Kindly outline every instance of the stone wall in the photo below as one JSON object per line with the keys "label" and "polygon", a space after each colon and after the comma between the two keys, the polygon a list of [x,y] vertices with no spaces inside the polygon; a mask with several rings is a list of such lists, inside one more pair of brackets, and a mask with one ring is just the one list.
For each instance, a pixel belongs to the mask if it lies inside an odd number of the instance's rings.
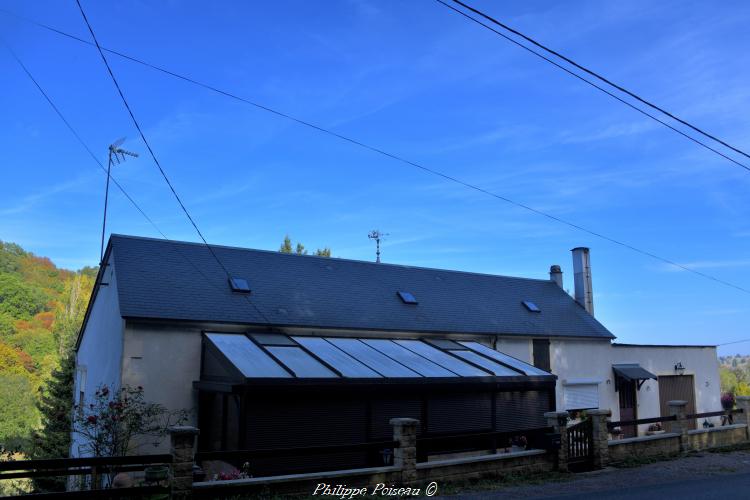
{"label": "stone wall", "polygon": [[726,426],[693,430],[688,432],[688,438],[690,449],[698,450],[735,445],[747,441],[747,426],[743,424],[738,424]]}
{"label": "stone wall", "polygon": [[680,453],[680,435],[675,433],[667,433],[659,435],[649,436],[616,440],[608,442],[609,460],[610,463],[615,463],[642,458],[675,456]]}
{"label": "stone wall", "polygon": [[472,479],[500,477],[515,473],[545,472],[552,471],[554,467],[554,461],[550,454],[543,450],[528,450],[524,451],[436,461],[431,461],[417,464],[417,483],[422,483]]}

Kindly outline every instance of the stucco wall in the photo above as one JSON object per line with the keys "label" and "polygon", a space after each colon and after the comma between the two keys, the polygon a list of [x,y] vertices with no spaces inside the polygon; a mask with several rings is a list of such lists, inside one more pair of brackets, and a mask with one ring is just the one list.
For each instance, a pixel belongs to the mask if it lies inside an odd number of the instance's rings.
{"label": "stucco wall", "polygon": [[528,338],[505,338],[501,337],[497,339],[495,349],[528,363],[533,364],[532,353],[532,340]]}
{"label": "stucco wall", "polygon": [[611,344],[608,339],[556,339],[552,338],[550,346],[551,370],[558,377],[556,389],[556,400],[558,409],[564,409],[563,400],[566,383],[583,380],[591,380],[598,382],[599,402],[599,407],[605,409],[609,408],[620,415],[612,378],[612,359]]}
{"label": "stucco wall", "polygon": [[[679,361],[684,366],[686,375],[694,375],[695,384],[696,412],[720,411],[720,382],[716,349],[712,347],[662,346],[635,346],[611,344],[608,339],[577,339],[552,337],[550,341],[550,360],[552,372],[558,376],[556,391],[557,409],[563,409],[564,392],[568,382],[593,381],[598,383],[599,407],[612,410],[612,420],[619,420],[619,395],[615,391],[612,364],[637,363],[656,375],[676,375],[674,367]],[[660,417],[659,390],[657,380],[647,380],[638,392],[638,418]],[[522,339],[511,337],[497,337],[496,349],[532,364],[532,348],[531,339]],[[712,419],[718,422],[719,416]],[[640,431],[646,431],[646,425]]]}
{"label": "stucco wall", "polygon": [[[83,336],[76,357],[76,373],[74,385],[74,403],[78,404],[80,391],[84,390],[85,400],[90,400],[97,388],[104,384],[117,390],[121,384],[120,371],[122,355],[124,322],[121,317],[118,298],[114,259],[110,258],[108,266],[102,278],[102,282],[108,285],[101,285],[92,306]],[[74,434],[71,446],[71,456],[79,456],[80,438]]]}
{"label": "stucco wall", "polygon": [[[639,363],[642,367],[656,375],[676,375],[674,367],[677,363],[681,363],[685,368],[684,375],[694,375],[696,412],[701,413],[721,410],[720,391],[719,364],[715,347],[676,347],[634,346],[620,345],[616,344],[612,346],[614,363]],[[647,380],[638,393],[638,418],[646,418],[660,415],[659,388],[656,380]],[[712,419],[717,425],[720,421],[719,416]]]}
{"label": "stucco wall", "polygon": [[[201,330],[197,327],[188,328],[155,324],[141,324],[128,322],[125,328],[124,345],[122,360],[122,384],[127,385],[144,387],[144,400],[159,403],[171,410],[187,410],[191,412],[190,419],[187,425],[197,426],[197,392],[193,390],[192,383],[200,379],[201,357]],[[142,448],[143,453],[160,453],[169,452],[168,439],[163,439],[161,445],[157,447],[150,446]]]}

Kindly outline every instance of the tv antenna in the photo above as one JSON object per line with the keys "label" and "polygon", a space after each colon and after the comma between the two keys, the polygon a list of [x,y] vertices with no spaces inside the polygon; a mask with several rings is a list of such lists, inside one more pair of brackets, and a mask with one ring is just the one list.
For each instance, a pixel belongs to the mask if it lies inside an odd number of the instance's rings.
{"label": "tv antenna", "polygon": [[134,152],[128,151],[119,146],[124,143],[125,139],[124,136],[113,143],[108,148],[108,160],[107,175],[105,193],[104,208],[102,230],[100,252],[100,267],[103,259],[104,244],[108,202],[108,195],[111,173],[111,168],[115,162],[119,165],[126,160],[126,156],[138,157],[138,154]]}
{"label": "tv antenna", "polygon": [[368,235],[369,239],[375,240],[376,244],[376,263],[381,263],[380,254],[380,246],[381,240],[386,239],[384,238],[390,234],[388,233],[384,233],[377,229],[371,231]]}

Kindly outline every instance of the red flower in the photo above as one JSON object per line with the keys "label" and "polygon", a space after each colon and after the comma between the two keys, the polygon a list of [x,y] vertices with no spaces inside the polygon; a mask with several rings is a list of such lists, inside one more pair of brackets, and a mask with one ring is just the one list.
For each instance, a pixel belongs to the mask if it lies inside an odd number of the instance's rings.
{"label": "red flower", "polygon": [[95,415],[91,415],[87,417],[87,422],[92,425],[97,423],[97,418]]}

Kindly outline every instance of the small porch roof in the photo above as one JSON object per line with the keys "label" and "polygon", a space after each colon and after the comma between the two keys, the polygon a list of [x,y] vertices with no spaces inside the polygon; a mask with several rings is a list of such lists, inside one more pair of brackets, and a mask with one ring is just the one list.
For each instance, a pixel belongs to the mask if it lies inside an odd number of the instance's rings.
{"label": "small porch roof", "polygon": [[657,376],[643,368],[637,363],[631,364],[617,364],[612,366],[614,373],[627,381],[637,381],[651,379],[657,380]]}

